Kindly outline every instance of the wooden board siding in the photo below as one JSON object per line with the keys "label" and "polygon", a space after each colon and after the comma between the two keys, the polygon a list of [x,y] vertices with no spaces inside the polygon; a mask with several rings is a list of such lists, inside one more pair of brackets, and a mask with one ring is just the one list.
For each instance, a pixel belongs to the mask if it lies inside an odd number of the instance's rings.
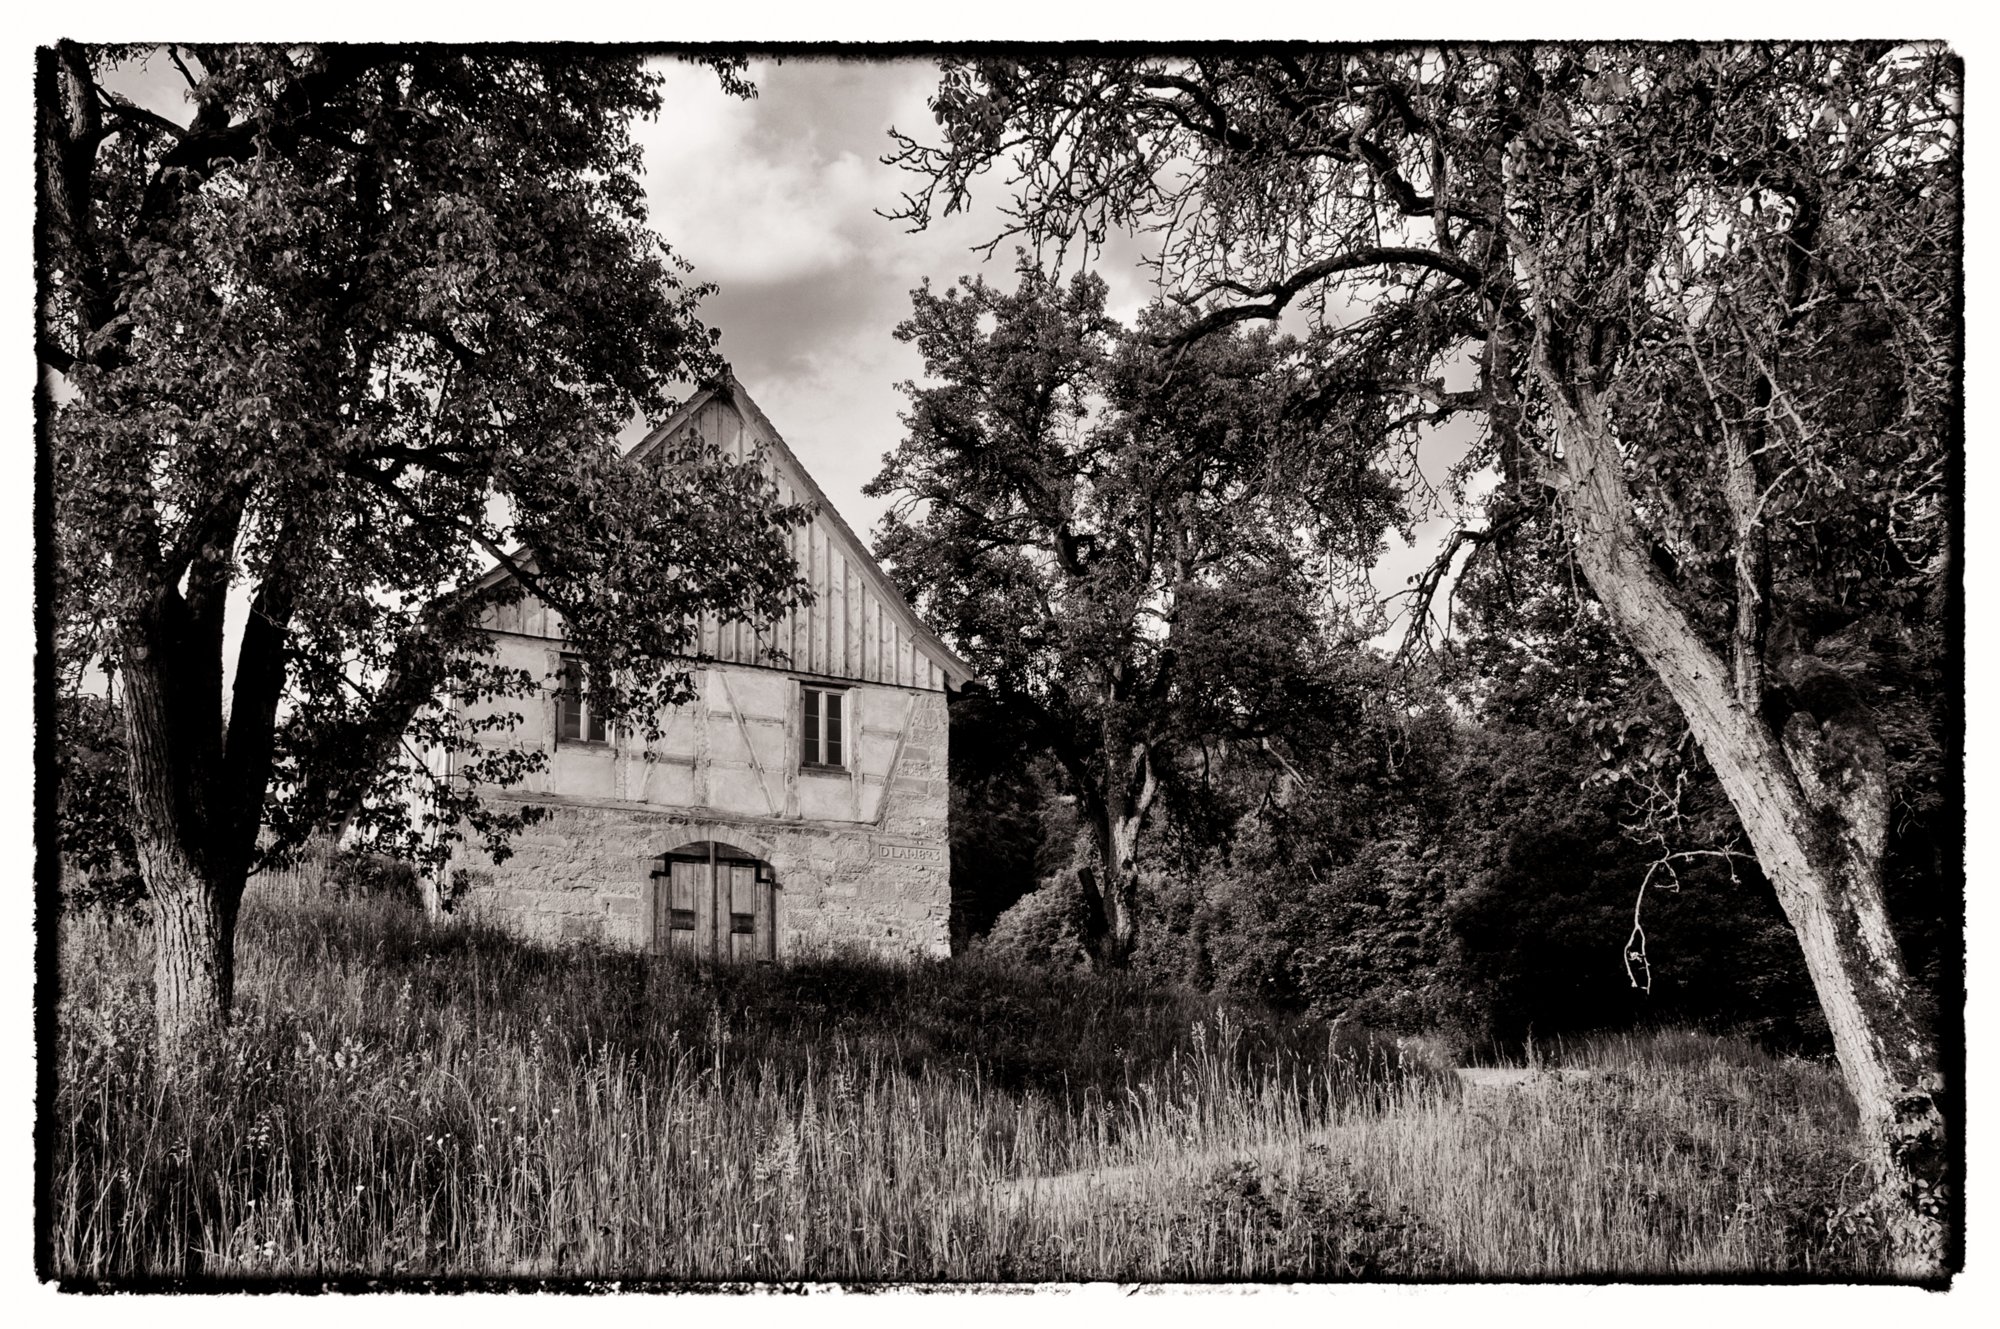
{"label": "wooden board siding", "polygon": [[[774,479],[780,502],[818,502],[818,516],[791,534],[792,552],[813,595],[811,603],[764,625],[702,616],[697,635],[699,653],[713,661],[843,680],[942,691],[950,680],[965,681],[971,673],[933,634],[919,624],[888,579],[739,386],[728,392],[707,392],[630,454],[641,463],[658,453],[667,436],[694,432],[728,459],[740,463],[759,457]],[[563,635],[560,618],[529,596],[517,605],[498,608],[488,615],[487,625],[499,631],[557,639]]]}
{"label": "wooden board siding", "polygon": [[[824,506],[819,516],[791,536],[794,556],[814,596],[811,606],[792,610],[764,630],[740,623],[718,623],[706,615],[702,625],[702,650],[718,662],[782,669],[824,677],[942,691],[953,670],[904,620],[907,612],[884,595],[878,580],[884,577],[863,549],[855,549]],[[706,401],[688,424],[734,462],[755,456],[760,435],[728,400]],[[780,500],[789,503],[811,499],[802,475],[789,473],[794,463],[764,439],[766,464],[774,470]]]}

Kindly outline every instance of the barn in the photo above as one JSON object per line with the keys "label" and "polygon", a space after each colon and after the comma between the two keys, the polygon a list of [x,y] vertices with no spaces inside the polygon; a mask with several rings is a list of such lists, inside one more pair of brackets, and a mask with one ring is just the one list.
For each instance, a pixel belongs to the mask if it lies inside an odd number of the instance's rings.
{"label": "barn", "polygon": [[520,832],[504,865],[462,847],[452,866],[470,907],[519,930],[722,960],[767,961],[806,952],[856,947],[884,955],[943,955],[949,950],[948,693],[972,678],[967,665],[922,623],[741,385],[727,377],[697,394],[631,452],[637,461],[687,430],[739,460],[761,455],[786,501],[813,501],[819,515],[794,533],[794,552],[815,600],[776,624],[781,668],[745,623],[704,621],[695,699],[666,716],[657,742],[592,717],[578,659],[566,655],[561,618],[531,597],[487,611],[499,662],[573,684],[549,690],[537,716],[491,741],[544,748],[546,768],[498,797],[543,807],[547,816]]}

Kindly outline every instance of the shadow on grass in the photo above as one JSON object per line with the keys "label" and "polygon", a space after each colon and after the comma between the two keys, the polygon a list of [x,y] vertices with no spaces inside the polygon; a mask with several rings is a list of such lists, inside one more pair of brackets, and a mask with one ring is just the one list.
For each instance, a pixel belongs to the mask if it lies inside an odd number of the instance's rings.
{"label": "shadow on grass", "polygon": [[685,1058],[736,1073],[796,1074],[812,1050],[820,1062],[835,1049],[882,1059],[907,1075],[964,1073],[1005,1094],[1036,1092],[1070,1104],[1120,1093],[1188,1050],[1193,1030],[1221,1014],[1240,1031],[1229,1052],[1239,1073],[1256,1074],[1283,1064],[1308,1075],[1335,1063],[1385,1079],[1412,1070],[1394,1041],[1312,1020],[1240,1008],[1198,994],[1162,989],[1117,974],[1043,973],[979,958],[895,961],[858,953],[821,953],[766,966],[713,965],[574,942],[539,942],[475,920],[429,921],[388,901],[333,901],[246,908],[242,944],[265,964],[292,971],[291,991],[329,977],[408,989],[417,1011],[454,1009],[501,1028],[526,1029],[562,1013],[544,1035],[552,1050],[572,1059],[616,1049],[640,1062]]}

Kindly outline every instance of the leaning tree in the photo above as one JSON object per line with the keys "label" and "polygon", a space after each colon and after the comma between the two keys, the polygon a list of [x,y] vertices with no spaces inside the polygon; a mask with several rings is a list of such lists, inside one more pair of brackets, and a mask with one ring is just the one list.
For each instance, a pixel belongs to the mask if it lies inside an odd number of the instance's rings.
{"label": "leaning tree", "polygon": [[[511,822],[479,807],[477,783],[518,777],[533,760],[500,744],[483,759],[434,696],[528,697],[549,683],[487,660],[477,620],[495,599],[534,593],[561,612],[573,647],[602,668],[607,709],[644,715],[685,696],[694,615],[776,613],[796,593],[785,528],[798,518],[755,468],[695,443],[645,469],[624,462],[615,437],[635,416],[664,414],[674,384],[712,371],[714,335],[695,318],[700,289],[646,226],[632,118],[658,111],[656,81],[636,55],[455,48],[174,46],[146,51],[61,44],[37,55],[44,482],[53,498],[53,546],[43,551],[66,680],[88,659],[112,670],[125,731],[132,840],[153,916],[158,1047],[176,1065],[228,1022],[235,919],[248,876],[315,825],[399,807],[385,775],[422,776],[407,737],[467,752],[452,781],[429,791],[434,834],[466,818],[494,840]],[[185,93],[181,114],[161,113],[120,92],[138,63],[173,71]],[[478,591],[477,572],[494,560],[516,576]],[[746,93],[735,65],[721,63],[724,86]]]}
{"label": "leaning tree", "polygon": [[1460,476],[1491,473],[1499,486],[1447,550],[1463,560],[1529,523],[1549,523],[1616,629],[1658,675],[1721,783],[1797,937],[1861,1116],[1906,1269],[1933,1275],[1948,1260],[1946,1131],[1937,1051],[1884,904],[1884,856],[1896,794],[1878,719],[1899,657],[1936,629],[1953,592],[1950,491],[1958,437],[1959,63],[1942,49],[1882,45],[1552,46],[947,60],[933,104],[942,139],[930,144],[900,134],[892,158],[921,177],[902,212],[915,226],[966,204],[975,176],[997,165],[1011,175],[1010,231],[1040,243],[1101,242],[1117,227],[1155,233],[1164,283],[1198,312],[1179,337],[1291,312],[1325,332],[1325,391],[1388,402],[1412,443],[1461,413],[1481,426]]}

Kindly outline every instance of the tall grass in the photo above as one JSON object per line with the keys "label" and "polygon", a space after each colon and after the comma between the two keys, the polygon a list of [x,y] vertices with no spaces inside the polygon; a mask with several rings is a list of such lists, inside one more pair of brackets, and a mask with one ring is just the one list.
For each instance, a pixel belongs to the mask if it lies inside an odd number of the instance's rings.
{"label": "tall grass", "polygon": [[1394,1047],[1121,981],[1035,974],[961,961],[896,966],[830,956],[764,969],[716,969],[521,939],[473,923],[437,927],[387,902],[317,898],[296,883],[246,902],[239,943],[239,1018],[229,1045],[191,1082],[167,1084],[151,1065],[145,933],[127,924],[65,924],[47,1204],[55,1274],[98,1281],[198,1274],[213,1278],[511,1276],[789,1280],[1210,1279],[1791,1271],[1822,1275],[1873,1271],[1868,1231],[1828,1182],[1852,1166],[1851,1121],[1828,1073],[1714,1042],[1709,1057],[1648,1061],[1650,1045],[1592,1048],[1601,1069],[1589,1079],[1465,1096],[1450,1073],[1402,1059]]}

